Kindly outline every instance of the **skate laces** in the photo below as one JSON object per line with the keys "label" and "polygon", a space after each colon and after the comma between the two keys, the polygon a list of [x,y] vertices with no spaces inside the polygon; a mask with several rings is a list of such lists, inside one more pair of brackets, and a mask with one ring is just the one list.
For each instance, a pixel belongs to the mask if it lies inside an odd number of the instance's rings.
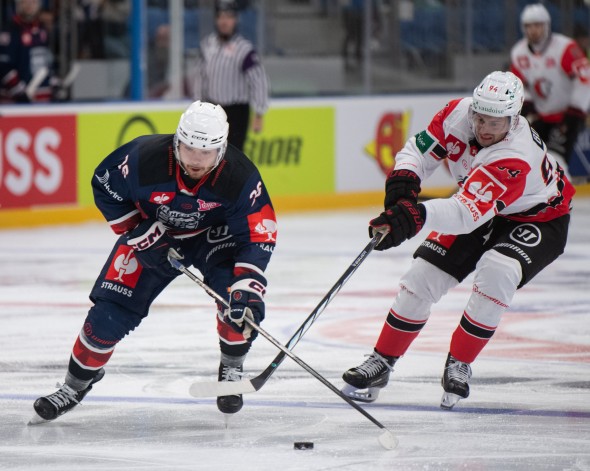
{"label": "skate laces", "polygon": [[381,371],[384,365],[389,371],[393,371],[393,368],[382,356],[375,352],[374,352],[369,355],[365,355],[369,357],[360,365],[355,369],[364,376],[368,378],[375,375]]}
{"label": "skate laces", "polygon": [[223,365],[221,375],[221,381],[227,381],[231,382],[240,381],[244,373],[241,371],[241,367],[234,367],[226,365]]}
{"label": "skate laces", "polygon": [[472,374],[471,366],[467,363],[462,362],[453,358],[451,358],[450,362],[446,369],[447,370],[449,379],[457,380],[463,383],[467,383]]}
{"label": "skate laces", "polygon": [[55,385],[60,389],[54,393],[46,397],[49,402],[58,408],[58,409],[67,405],[71,402],[80,403],[76,397],[78,391],[76,391],[66,384],[62,385],[61,386],[59,382]]}

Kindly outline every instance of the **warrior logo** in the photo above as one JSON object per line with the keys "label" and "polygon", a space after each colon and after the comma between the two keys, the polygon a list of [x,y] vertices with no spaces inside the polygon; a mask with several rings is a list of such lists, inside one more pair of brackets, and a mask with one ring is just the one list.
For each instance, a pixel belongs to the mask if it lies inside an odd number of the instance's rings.
{"label": "warrior logo", "polygon": [[131,288],[135,288],[136,285],[142,270],[142,268],[133,254],[133,250],[130,246],[122,245],[117,249],[105,276],[105,279],[113,281],[122,284]]}
{"label": "warrior logo", "polygon": [[531,247],[538,245],[541,241],[541,233],[538,227],[534,224],[526,223],[518,226],[513,229],[509,236],[511,239],[520,245]]}

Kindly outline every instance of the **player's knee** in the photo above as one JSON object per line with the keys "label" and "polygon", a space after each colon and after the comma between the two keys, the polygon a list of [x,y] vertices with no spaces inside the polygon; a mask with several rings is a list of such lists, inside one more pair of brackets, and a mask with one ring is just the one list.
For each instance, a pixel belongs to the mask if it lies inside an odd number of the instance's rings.
{"label": "player's knee", "polygon": [[428,317],[432,304],[438,302],[443,295],[447,293],[450,288],[458,284],[457,280],[425,260],[418,258],[413,261],[412,266],[408,272],[403,276],[400,283],[401,289],[392,306],[392,310],[400,315],[409,319],[424,319]]}
{"label": "player's knee", "polygon": [[417,297],[426,302],[431,303],[437,303],[450,289],[458,284],[458,280],[454,278],[429,262],[420,258],[416,258],[413,262],[411,268],[402,278],[400,284]]}
{"label": "player's knee", "polygon": [[482,256],[477,265],[474,281],[474,291],[478,291],[491,299],[507,306],[511,301],[521,281],[522,275],[522,267],[518,260],[493,250],[489,250]]}
{"label": "player's knee", "polygon": [[97,300],[95,305],[90,309],[84,324],[83,330],[86,337],[89,342],[99,348],[103,348],[115,345],[132,330],[139,325],[141,321],[141,317],[137,314],[121,306],[111,302],[102,300]]}

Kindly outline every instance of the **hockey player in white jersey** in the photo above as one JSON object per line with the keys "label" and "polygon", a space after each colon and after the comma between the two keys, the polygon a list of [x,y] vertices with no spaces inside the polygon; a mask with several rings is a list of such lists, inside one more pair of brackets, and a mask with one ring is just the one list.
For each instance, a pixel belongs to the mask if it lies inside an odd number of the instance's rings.
{"label": "hockey player in white jersey", "polygon": [[[475,271],[471,293],[451,340],[442,378],[443,394],[441,407],[450,409],[462,398],[468,398],[471,365],[494,334],[503,313],[509,306],[516,291],[563,253],[567,238],[571,200],[575,191],[543,141],[520,114],[523,98],[523,84],[511,72],[492,72],[476,87],[472,97],[452,100],[434,117],[426,129],[410,138],[396,157],[396,165],[386,180],[385,211],[369,223],[369,235],[381,232],[386,234],[375,249],[382,250],[397,246],[427,227],[431,232],[415,252],[411,267],[401,280],[399,293],[393,302],[373,351],[362,364],[345,372],[343,392],[355,400],[373,402],[387,382],[394,366],[426,324],[433,304],[470,274]],[[445,159],[460,188],[452,197],[418,203],[419,186]]]}
{"label": "hockey player in white jersey", "polygon": [[566,36],[551,31],[551,16],[543,4],[530,4],[523,9],[520,20],[523,38],[514,45],[511,51],[511,71],[522,80],[525,90],[525,100],[522,113],[530,121],[532,126],[546,143],[551,152],[567,164],[571,158],[573,149],[579,134],[583,130],[590,103],[590,64],[584,52],[574,40]]}

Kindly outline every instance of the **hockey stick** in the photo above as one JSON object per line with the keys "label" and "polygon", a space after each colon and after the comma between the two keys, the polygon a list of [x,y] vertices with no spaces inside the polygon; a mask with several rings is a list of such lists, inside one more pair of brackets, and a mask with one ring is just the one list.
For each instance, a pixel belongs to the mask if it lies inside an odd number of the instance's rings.
{"label": "hockey stick", "polygon": [[[258,391],[268,380],[285,358],[286,354],[281,351],[273,360],[261,374],[249,380],[243,380],[239,382],[194,382],[190,387],[189,391],[192,396],[197,397],[213,397],[226,395],[250,393]],[[289,350],[293,349],[307,331],[356,270],[367,257],[374,248],[381,240],[383,236],[381,234],[377,234],[362,251],[328,292],[287,343],[286,346]]]}
{"label": "hockey stick", "polygon": [[49,69],[45,66],[43,66],[37,70],[37,71],[33,76],[29,82],[26,87],[25,92],[29,99],[29,101],[33,99],[37,90],[41,84],[45,79],[49,73]]}
{"label": "hockey stick", "polygon": [[[257,324],[253,320],[246,316],[244,320],[251,328],[255,330],[281,351],[284,355],[288,356],[294,361],[337,395],[355,409],[384,431],[379,437],[379,443],[385,448],[390,450],[396,448],[398,444],[397,438],[380,422],[367,412],[353,400],[344,394],[324,377],[292,352]],[[176,258],[170,256],[169,259],[172,265],[187,276],[202,288],[217,301],[225,307],[229,307],[229,303],[188,269]]]}

